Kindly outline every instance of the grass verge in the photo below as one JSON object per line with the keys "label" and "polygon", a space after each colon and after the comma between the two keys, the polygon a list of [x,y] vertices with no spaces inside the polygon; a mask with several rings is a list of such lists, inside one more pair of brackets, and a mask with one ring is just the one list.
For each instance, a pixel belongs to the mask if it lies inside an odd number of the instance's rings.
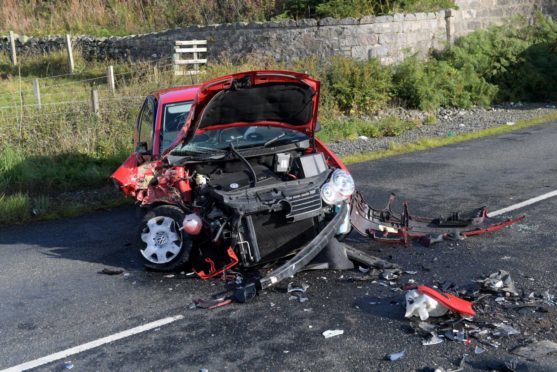
{"label": "grass verge", "polygon": [[450,137],[432,137],[424,138],[412,143],[399,144],[391,143],[390,148],[385,150],[376,151],[342,157],[345,164],[351,164],[374,160],[387,157],[429,149],[480,138],[490,136],[501,134],[533,126],[543,124],[557,120],[557,112],[518,122],[513,126],[504,125],[475,132],[468,133]]}
{"label": "grass verge", "polygon": [[133,204],[132,200],[121,197],[102,199],[87,203],[81,202],[71,202],[67,201],[60,203],[56,201],[56,198],[44,196],[32,197],[27,194],[17,193],[10,195],[0,195],[0,224],[15,224],[24,223],[32,221],[51,220],[60,218],[73,217],[97,210],[108,209]]}

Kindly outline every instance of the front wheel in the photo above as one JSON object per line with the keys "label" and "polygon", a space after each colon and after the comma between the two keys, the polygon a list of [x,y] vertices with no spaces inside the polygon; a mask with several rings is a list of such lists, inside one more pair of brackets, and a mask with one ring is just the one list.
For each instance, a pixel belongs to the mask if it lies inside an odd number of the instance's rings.
{"label": "front wheel", "polygon": [[140,226],[138,236],[138,249],[142,260],[145,267],[151,269],[159,271],[169,271],[177,269],[188,261],[192,243],[188,235],[180,230],[185,214],[180,208],[169,205],[162,205],[154,208],[145,214]]}

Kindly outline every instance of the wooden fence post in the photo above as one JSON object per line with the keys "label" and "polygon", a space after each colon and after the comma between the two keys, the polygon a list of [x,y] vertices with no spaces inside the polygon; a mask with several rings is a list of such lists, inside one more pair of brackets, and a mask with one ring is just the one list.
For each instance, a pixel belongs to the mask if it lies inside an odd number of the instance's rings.
{"label": "wooden fence post", "polygon": [[33,78],[33,91],[35,96],[36,102],[36,107],[37,109],[41,109],[41,97],[40,92],[39,81],[36,77],[34,80]]}
{"label": "wooden fence post", "polygon": [[99,101],[98,92],[96,89],[92,89],[91,94],[91,100],[92,110],[93,114],[99,118],[100,118],[100,112]]}
{"label": "wooden fence post", "polygon": [[74,70],[74,63],[72,47],[71,38],[69,34],[66,34],[66,44],[68,55],[68,62],[70,71],[70,75],[71,73],[73,76]]}
{"label": "wooden fence post", "polygon": [[157,82],[159,81],[159,71],[157,66],[155,66],[157,65],[153,66],[153,71],[154,81]]}
{"label": "wooden fence post", "polygon": [[13,31],[9,31],[9,37],[11,56],[11,60],[13,65],[16,66],[17,64],[17,55],[16,48],[15,39]]}
{"label": "wooden fence post", "polygon": [[112,65],[111,64],[108,68],[107,75],[107,81],[111,94],[115,95],[115,87],[114,70]]}

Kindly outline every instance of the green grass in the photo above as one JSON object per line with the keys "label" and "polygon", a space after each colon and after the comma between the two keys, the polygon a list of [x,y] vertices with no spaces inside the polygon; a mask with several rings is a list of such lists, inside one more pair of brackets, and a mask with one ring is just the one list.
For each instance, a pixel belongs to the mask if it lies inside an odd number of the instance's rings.
{"label": "green grass", "polygon": [[21,193],[16,193],[12,195],[8,195],[0,194],[0,223],[19,223],[28,221],[31,217],[31,202],[29,196]]}
{"label": "green grass", "polygon": [[505,133],[557,120],[557,113],[550,114],[527,120],[521,121],[512,126],[504,125],[479,131],[448,137],[423,138],[413,143],[398,144],[392,143],[389,149],[346,156],[341,159],[347,164],[351,164],[374,160],[413,152],[420,151],[452,144]]}
{"label": "green grass", "polygon": [[109,209],[126,205],[132,205],[134,201],[122,197],[101,199],[90,203],[74,202],[59,202],[56,197],[52,197],[41,195],[34,197],[25,194],[17,193],[10,195],[0,195],[0,224],[17,224],[35,221],[49,220],[62,218],[73,217],[96,210]]}
{"label": "green grass", "polygon": [[399,135],[422,124],[416,121],[406,121],[394,116],[387,116],[382,118],[374,120],[370,120],[358,118],[348,118],[344,117],[332,120],[327,119],[322,122],[322,130],[317,133],[318,138],[326,142],[342,140],[351,140],[355,139],[359,136],[365,136],[371,138],[394,137]]}

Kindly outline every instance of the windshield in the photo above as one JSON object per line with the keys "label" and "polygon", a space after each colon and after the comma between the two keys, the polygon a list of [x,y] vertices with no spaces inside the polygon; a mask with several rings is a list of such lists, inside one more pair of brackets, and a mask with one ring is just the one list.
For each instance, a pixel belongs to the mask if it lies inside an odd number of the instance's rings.
{"label": "windshield", "polygon": [[247,126],[245,127],[234,127],[217,130],[210,130],[194,136],[192,141],[178,149],[180,151],[205,152],[212,150],[222,150],[227,148],[232,144],[238,149],[265,146],[269,147],[278,145],[282,145],[299,142],[310,138],[300,131],[270,126]]}
{"label": "windshield", "polygon": [[161,135],[161,152],[167,149],[169,145],[173,142],[185,123],[190,111],[193,101],[183,101],[185,102],[171,103],[164,105]]}

